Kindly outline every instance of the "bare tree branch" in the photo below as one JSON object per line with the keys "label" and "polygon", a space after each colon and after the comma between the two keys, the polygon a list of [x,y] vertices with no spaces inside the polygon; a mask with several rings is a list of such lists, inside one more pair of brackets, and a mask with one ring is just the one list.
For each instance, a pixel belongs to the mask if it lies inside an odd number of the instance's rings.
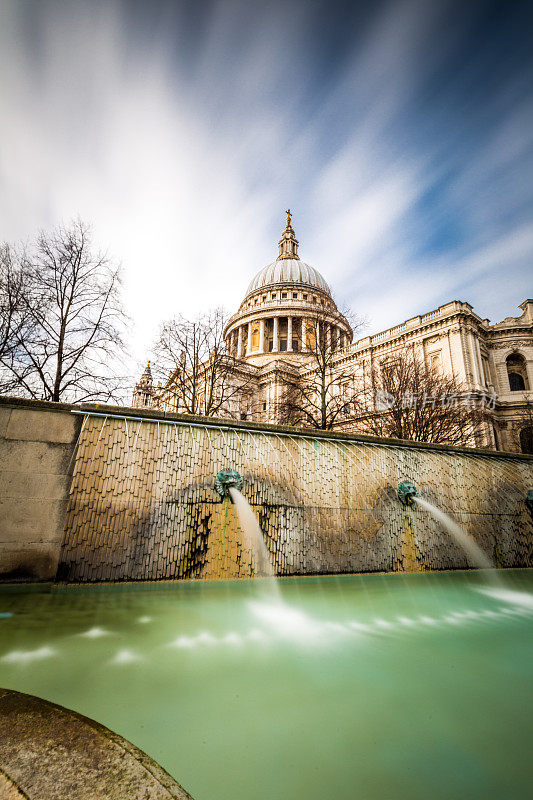
{"label": "bare tree branch", "polygon": [[[307,339],[305,352],[309,358],[305,364],[292,372],[286,369],[281,378],[281,393],[277,411],[279,421],[283,424],[298,425],[320,429],[331,429],[347,412],[347,399],[345,393],[345,386],[353,377],[353,366],[344,366],[339,358],[341,347],[341,331],[337,326],[327,327],[321,314],[315,314],[307,320]],[[360,327],[362,323],[354,318],[353,327]]]}
{"label": "bare tree branch", "polygon": [[159,338],[154,349],[155,373],[165,379],[162,392],[163,402],[171,403],[176,410],[209,416],[232,415],[232,401],[244,392],[250,379],[244,375],[237,376],[236,358],[226,351],[223,333],[227,318],[223,310],[218,308],[190,321],[181,315],[162,324]]}
{"label": "bare tree branch", "polygon": [[353,399],[354,409],[354,418],[358,423],[358,430],[372,435],[426,442],[476,446],[485,432],[491,409],[494,405],[495,397],[473,394],[452,376],[447,375],[428,365],[409,348],[402,348],[378,364],[374,364],[366,376],[362,391]]}
{"label": "bare tree branch", "polygon": [[8,388],[36,398],[58,401],[118,400],[127,380],[115,374],[113,368],[124,348],[122,333],[126,319],[119,297],[120,281],[119,268],[104,254],[95,252],[92,246],[90,227],[78,219],[66,226],[61,226],[49,233],[41,232],[30,255],[25,256],[23,289],[21,293],[24,322],[11,338],[13,355],[9,357],[0,356],[5,384],[10,384]]}

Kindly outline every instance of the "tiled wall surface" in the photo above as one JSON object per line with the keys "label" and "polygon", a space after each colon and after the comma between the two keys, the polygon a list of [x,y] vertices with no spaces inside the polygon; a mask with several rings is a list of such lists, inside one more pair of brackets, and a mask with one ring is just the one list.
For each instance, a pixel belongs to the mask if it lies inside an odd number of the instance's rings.
{"label": "tiled wall surface", "polygon": [[235,468],[244,478],[243,492],[257,513],[275,570],[278,575],[370,571],[416,571],[468,567],[469,563],[463,552],[424,510],[403,508],[395,494],[399,480],[414,480],[422,496],[452,515],[499,566],[533,566],[533,523],[524,501],[526,490],[533,487],[533,461],[494,456],[309,438],[266,431],[226,430],[222,428],[87,416],[80,435],[68,505],[57,578],[70,581],[140,580],[184,578],[213,579],[247,577],[255,573],[254,555],[240,531],[234,506],[214,492],[214,478],[223,467]]}

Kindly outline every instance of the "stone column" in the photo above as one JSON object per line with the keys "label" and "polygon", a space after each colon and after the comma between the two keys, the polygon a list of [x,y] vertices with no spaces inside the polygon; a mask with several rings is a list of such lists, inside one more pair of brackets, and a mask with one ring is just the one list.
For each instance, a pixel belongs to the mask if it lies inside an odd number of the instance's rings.
{"label": "stone column", "polygon": [[327,323],[326,328],[326,347],[331,350],[332,341],[332,337],[331,335],[332,331],[332,327],[330,323]]}
{"label": "stone column", "polygon": [[307,321],[305,317],[303,317],[301,321],[302,329],[301,327],[302,333],[302,351],[306,351],[307,349],[306,339],[307,337]]}
{"label": "stone column", "polygon": [[473,332],[469,331],[470,344],[470,348],[472,363],[473,377],[474,383],[477,387],[481,384],[480,369],[481,365],[478,363],[478,359],[476,347],[476,338]]}
{"label": "stone column", "polygon": [[261,318],[260,323],[260,329],[259,348],[259,352],[264,354],[265,350],[265,346],[264,348],[265,340],[265,320]]}
{"label": "stone column", "polygon": [[478,361],[480,373],[481,381],[482,385],[486,386],[489,381],[489,375],[485,376],[484,362],[481,353],[479,341],[478,337],[475,337],[475,344]]}
{"label": "stone column", "polygon": [[292,345],[292,318],[290,315],[287,319],[287,351],[290,351],[289,352],[293,350]]}
{"label": "stone column", "polygon": [[252,326],[250,321],[247,325],[247,349],[246,354],[249,355],[251,351],[251,342]]}
{"label": "stone column", "polygon": [[241,358],[242,356],[242,326],[239,326],[237,330],[237,358]]}
{"label": "stone column", "polygon": [[279,350],[279,322],[277,316],[273,318],[273,351],[276,352]]}

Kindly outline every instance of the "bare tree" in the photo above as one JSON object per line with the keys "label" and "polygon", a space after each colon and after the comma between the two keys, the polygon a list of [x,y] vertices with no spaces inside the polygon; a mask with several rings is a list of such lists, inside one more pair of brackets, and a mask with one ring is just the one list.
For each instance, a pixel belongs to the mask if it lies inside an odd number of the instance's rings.
{"label": "bare tree", "polygon": [[17,250],[8,244],[2,244],[0,248],[0,391],[4,393],[16,390],[17,381],[13,373],[6,365],[12,365],[17,358],[19,351],[19,342],[24,331],[28,328],[30,321],[27,306],[25,302],[26,289],[25,270],[25,253],[21,250]]}
{"label": "bare tree", "polygon": [[[322,315],[318,314],[307,320],[306,360],[302,366],[291,371],[288,369],[282,374],[280,400],[278,406],[278,419],[283,424],[324,429],[330,429],[349,413],[349,397],[347,393],[347,385],[352,383],[353,375],[353,367],[344,367],[340,358],[341,340],[340,328],[335,327],[328,329],[324,323]],[[355,329],[362,324],[354,320]]]}
{"label": "bare tree", "polygon": [[160,335],[154,349],[156,375],[167,376],[162,394],[172,400],[176,408],[187,413],[214,416],[222,414],[230,415],[232,402],[246,389],[249,379],[246,375],[237,374],[235,357],[226,350],[223,333],[227,319],[223,309],[217,308],[191,320],[180,316],[163,323]]}
{"label": "bare tree", "polygon": [[126,318],[119,300],[119,270],[105,254],[95,252],[92,246],[90,228],[79,219],[66,226],[61,226],[50,233],[40,233],[33,249],[25,258],[21,297],[25,319],[12,340],[11,352],[1,358],[3,372],[18,392],[38,399],[80,401],[116,399],[124,381],[113,372],[124,345],[120,334]]}
{"label": "bare tree", "polygon": [[446,375],[417,357],[409,347],[397,351],[379,365],[374,365],[366,377],[364,388],[355,404],[359,430],[372,435],[425,442],[475,446],[483,435],[496,397],[472,393],[452,376]]}

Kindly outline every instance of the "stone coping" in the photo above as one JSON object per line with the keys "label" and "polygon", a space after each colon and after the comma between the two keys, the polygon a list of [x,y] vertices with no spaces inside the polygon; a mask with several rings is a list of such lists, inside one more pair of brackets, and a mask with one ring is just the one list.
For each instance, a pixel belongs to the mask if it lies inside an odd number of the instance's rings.
{"label": "stone coping", "polygon": [[0,798],[11,800],[130,800],[192,800],[191,796],[161,767],[146,754],[128,741],[99,723],[73,711],[34,696],[0,688]]}
{"label": "stone coping", "polygon": [[9,397],[0,397],[0,406],[19,408],[24,407],[49,411],[61,410],[91,415],[114,416],[150,421],[164,421],[254,432],[277,434],[316,440],[323,439],[333,439],[340,442],[347,442],[413,449],[458,453],[476,456],[493,457],[533,462],[533,455],[488,449],[461,447],[450,445],[378,437],[317,429],[301,428],[239,420],[221,417],[209,417],[105,404],[88,403],[74,404]]}

